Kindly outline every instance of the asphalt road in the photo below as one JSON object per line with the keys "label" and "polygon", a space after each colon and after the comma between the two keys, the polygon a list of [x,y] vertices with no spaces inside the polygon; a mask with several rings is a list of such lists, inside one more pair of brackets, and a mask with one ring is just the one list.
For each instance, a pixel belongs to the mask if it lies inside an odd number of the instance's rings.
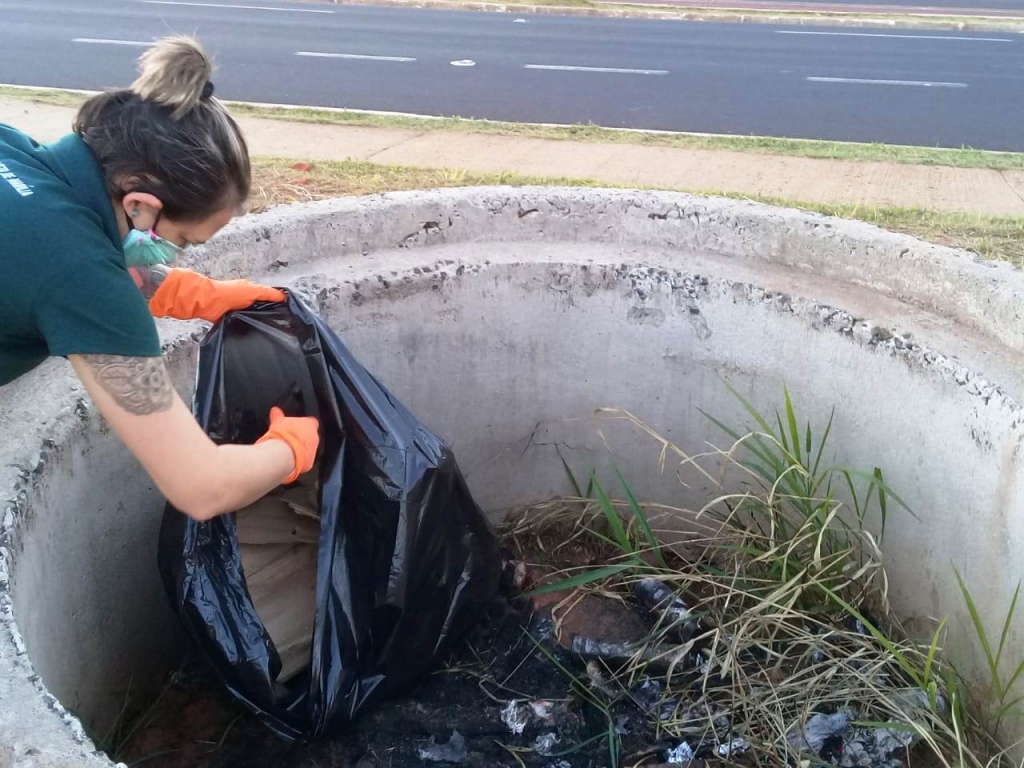
{"label": "asphalt road", "polygon": [[713,24],[579,17],[533,16],[251,0],[195,0],[0,0],[0,83],[94,89],[127,84],[133,78],[133,63],[147,41],[170,32],[197,33],[217,59],[216,93],[229,99],[551,123],[594,123],[606,126],[938,146],[959,146],[1024,151],[1024,36],[1010,33],[946,33],[809,28],[787,29],[757,24]]}

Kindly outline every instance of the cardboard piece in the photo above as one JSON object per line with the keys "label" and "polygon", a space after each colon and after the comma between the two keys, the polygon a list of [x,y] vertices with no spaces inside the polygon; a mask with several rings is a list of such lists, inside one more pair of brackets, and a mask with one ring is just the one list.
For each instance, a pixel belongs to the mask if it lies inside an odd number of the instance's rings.
{"label": "cardboard piece", "polygon": [[282,669],[276,681],[283,684],[308,667],[316,609],[316,578],[320,528],[315,489],[302,485],[278,489],[236,513],[240,557],[249,593],[256,611],[281,657]]}

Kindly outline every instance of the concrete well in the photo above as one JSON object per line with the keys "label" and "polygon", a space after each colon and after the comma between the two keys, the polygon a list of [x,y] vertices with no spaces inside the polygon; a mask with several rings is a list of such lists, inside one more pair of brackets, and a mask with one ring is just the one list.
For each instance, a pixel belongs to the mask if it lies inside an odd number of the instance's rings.
{"label": "concrete well", "polygon": [[[760,407],[774,408],[786,382],[803,414],[820,425],[837,406],[833,445],[837,464],[879,467],[921,518],[892,513],[886,542],[893,603],[905,617],[952,616],[949,652],[970,666],[977,662],[950,563],[961,569],[989,623],[998,624],[1021,572],[1015,554],[1024,534],[1020,457],[1024,275],[1008,267],[859,224],[752,204],[663,193],[529,188],[410,193],[303,205],[245,218],[196,256],[197,266],[217,277],[247,276],[302,291],[368,366],[433,429],[451,441],[477,499],[491,513],[567,491],[558,451],[574,466],[608,468],[609,449],[641,497],[698,508],[706,498],[699,486],[686,491],[657,467],[658,446],[624,421],[594,421],[594,409],[613,405],[629,410],[692,453],[719,436],[697,407],[739,422],[739,407],[722,382],[723,377]],[[19,766],[110,765],[85,734],[104,734],[123,704],[127,689],[141,693],[164,675],[182,647],[155,572],[155,540],[163,500],[95,413],[63,362],[53,362],[1,392],[0,504],[0,758]],[[199,324],[162,325],[177,386],[189,398]],[[1019,657],[1024,651],[1024,624],[1017,625],[1008,644]]]}

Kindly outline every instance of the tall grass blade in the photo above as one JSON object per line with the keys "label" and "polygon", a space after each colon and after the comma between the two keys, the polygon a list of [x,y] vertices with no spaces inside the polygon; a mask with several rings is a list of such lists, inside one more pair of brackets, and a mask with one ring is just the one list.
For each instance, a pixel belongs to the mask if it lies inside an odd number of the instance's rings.
{"label": "tall grass blade", "polygon": [[954,572],[967,607],[977,636],[984,652],[990,671],[993,690],[997,692],[997,698],[1001,701],[1004,697],[996,660],[992,650],[987,634],[972,596],[958,570],[954,565]]}
{"label": "tall grass blade", "polygon": [[946,689],[949,693],[951,718],[958,752],[958,766],[966,766],[964,751],[963,734],[963,727],[967,722],[967,715],[964,698],[958,685],[958,681],[954,675],[954,671],[950,669],[947,674],[947,685]]}
{"label": "tall grass blade", "polygon": [[724,382],[727,388],[737,399],[745,409],[755,420],[766,433],[772,433],[770,425],[756,408],[731,385],[727,382]]}
{"label": "tall grass blade", "polygon": [[799,430],[796,415],[788,388],[784,384],[784,404],[788,423],[791,435],[795,457],[798,463],[803,464],[803,459],[801,450]]}
{"label": "tall grass blade", "polygon": [[640,560],[635,558],[630,560],[605,566],[591,570],[548,584],[536,588],[525,594],[529,596],[545,594],[571,589],[600,581],[642,564]]}
{"label": "tall grass blade", "polygon": [[873,471],[873,476],[877,485],[879,506],[881,518],[881,525],[879,537],[879,541],[884,540],[887,520],[887,505],[885,485],[881,469],[876,466]]}
{"label": "tall grass blade", "polygon": [[868,494],[864,504],[861,504],[855,485],[854,485],[851,473],[847,470],[843,469],[840,473],[846,481],[854,508],[855,515],[858,520],[863,520],[866,511],[870,504],[870,498],[873,491],[873,486],[869,487]]}
{"label": "tall grass blade", "polygon": [[634,549],[621,519],[599,481],[594,479],[594,488],[600,506],[607,520],[610,530],[620,549],[625,553],[632,553]]}
{"label": "tall grass blade", "polygon": [[1019,581],[1016,588],[1008,611],[1004,622],[996,655],[996,666],[1000,663],[1015,612],[1021,588],[1021,582]]}
{"label": "tall grass blade", "polygon": [[[817,454],[811,471],[812,475],[817,476],[825,447],[828,441],[833,424],[835,413],[834,406],[831,412],[824,432],[819,442]],[[808,454],[811,452],[808,449]]]}
{"label": "tall grass blade", "polygon": [[1020,678],[1023,673],[1024,675],[1024,662],[1022,662],[1014,671],[1004,686],[1004,691],[1008,692],[1013,689],[1014,686]]}
{"label": "tall grass blade", "polygon": [[[781,470],[774,452],[767,448],[757,434],[749,435],[749,441],[723,422],[698,408],[700,413],[737,443],[742,442],[744,447],[763,463],[775,467],[777,473]],[[750,442],[757,442],[757,445],[752,446]]]}
{"label": "tall grass blade", "polygon": [[[1010,714],[1012,710],[1016,708],[1021,702],[1024,702],[1024,697],[1019,697],[1005,704],[997,711],[996,715],[998,719],[1005,718],[1007,714]],[[1023,716],[1019,713],[1018,717]]]}
{"label": "tall grass blade", "polygon": [[876,476],[874,470],[870,473],[856,470],[851,470],[847,469],[842,471],[861,478],[867,480],[872,486],[884,491],[890,499],[916,519],[920,519],[903,499],[897,494],[893,490],[884,480]]}
{"label": "tall grass blade", "polygon": [[558,451],[558,455],[574,492],[577,498],[584,498],[582,490],[566,460],[562,455],[560,451]]}
{"label": "tall grass blade", "polygon": [[774,483],[777,478],[776,474],[764,466],[753,461],[743,461],[740,465],[755,473],[763,479],[770,485]]}
{"label": "tall grass blade", "polygon": [[926,687],[919,671],[910,662],[901,648],[891,641],[863,615],[828,587],[823,586],[819,587],[830,596],[832,600],[860,622],[869,632],[889,653],[901,668],[923,691]]}
{"label": "tall grass blade", "polygon": [[634,518],[643,531],[646,540],[659,565],[663,568],[668,569],[667,563],[664,557],[661,546],[643,510],[636,501],[635,497],[620,471],[616,468],[616,472],[626,496],[629,506]]}
{"label": "tall grass blade", "polygon": [[[790,453],[789,437],[783,424],[780,413],[776,413],[776,421],[778,429],[778,437],[783,449],[786,453]],[[799,451],[799,446],[797,446],[795,450]]]}
{"label": "tall grass blade", "polygon": [[947,619],[945,617],[938,626],[934,634],[928,650],[922,676],[923,680],[927,683],[931,681],[932,677],[931,673],[933,665],[942,633],[947,623]]}
{"label": "tall grass blade", "polygon": [[741,435],[723,422],[702,409],[697,408],[697,411],[710,421],[727,435],[735,441],[741,440]]}

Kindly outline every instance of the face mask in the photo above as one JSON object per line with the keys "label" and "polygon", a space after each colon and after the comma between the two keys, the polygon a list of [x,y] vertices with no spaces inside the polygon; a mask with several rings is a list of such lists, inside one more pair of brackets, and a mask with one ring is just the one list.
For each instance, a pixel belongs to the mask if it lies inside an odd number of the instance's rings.
{"label": "face mask", "polygon": [[177,245],[160,237],[153,230],[145,231],[132,229],[124,239],[123,244],[127,267],[149,267],[173,263],[181,253],[183,249]]}

